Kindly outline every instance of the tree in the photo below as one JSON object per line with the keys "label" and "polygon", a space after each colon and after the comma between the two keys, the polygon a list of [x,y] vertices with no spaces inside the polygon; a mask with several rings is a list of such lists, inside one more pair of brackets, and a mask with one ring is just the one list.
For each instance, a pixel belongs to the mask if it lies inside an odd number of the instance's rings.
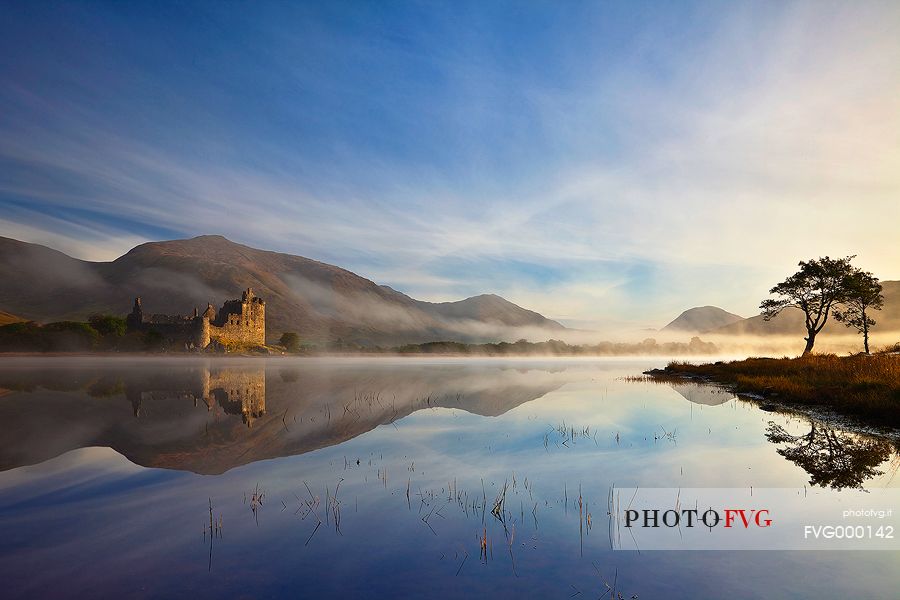
{"label": "tree", "polygon": [[300,339],[297,333],[291,332],[284,332],[280,339],[280,343],[288,352],[298,352],[300,349]]}
{"label": "tree", "polygon": [[827,257],[798,262],[799,271],[771,289],[770,293],[781,297],[762,301],[760,306],[765,321],[769,321],[787,308],[798,308],[804,313],[807,333],[804,356],[810,353],[814,346],[816,336],[825,325],[833,307],[844,301],[846,294],[846,282],[853,269],[850,263],[854,256],[838,259]]}
{"label": "tree", "polygon": [[870,353],[869,344],[869,329],[877,323],[869,316],[870,311],[883,309],[884,299],[882,293],[882,286],[877,278],[870,273],[854,268],[846,278],[844,284],[846,296],[841,306],[834,311],[835,320],[855,329],[864,336],[864,347],[866,355]]}
{"label": "tree", "polygon": [[126,331],[126,320],[122,318],[110,315],[96,314],[89,317],[89,321],[90,326],[103,336],[108,336],[121,337],[125,335]]}

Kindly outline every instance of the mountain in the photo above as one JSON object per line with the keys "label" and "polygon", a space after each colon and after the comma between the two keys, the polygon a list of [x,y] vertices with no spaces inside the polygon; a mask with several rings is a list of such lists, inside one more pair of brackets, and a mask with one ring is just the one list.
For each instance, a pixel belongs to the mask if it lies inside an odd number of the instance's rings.
{"label": "mountain", "polygon": [[662,331],[677,332],[686,332],[701,333],[742,321],[745,318],[714,306],[704,306],[689,309],[683,312],[675,319],[663,328]]}
{"label": "mountain", "polygon": [[[789,335],[805,334],[804,315],[799,309],[787,309],[770,321],[766,321],[759,315],[714,329],[710,333],[725,335],[753,335],[757,336],[778,335]],[[877,322],[872,331],[875,335],[882,332],[895,332],[900,331],[900,281],[882,281],[884,301],[883,310],[871,312],[871,317]],[[822,334],[844,334],[852,332],[843,325],[830,318],[823,330]]]}
{"label": "mountain", "polygon": [[0,326],[8,324],[21,322],[26,320],[22,318],[4,311],[0,310]]}
{"label": "mountain", "polygon": [[[426,310],[447,320],[472,319],[483,322],[501,322],[509,326],[519,327],[546,326],[548,320],[538,313],[522,308],[495,294],[484,294],[455,302],[433,303],[420,303]],[[563,327],[557,323],[552,322],[557,329]]]}
{"label": "mountain", "polygon": [[224,300],[240,297],[241,290],[250,287],[267,302],[267,339],[276,340],[283,331],[297,331],[305,341],[322,342],[341,340],[354,343],[388,345],[443,340],[467,342],[513,340],[523,337],[547,338],[564,329],[562,325],[495,295],[478,296],[455,302],[433,303],[416,300],[389,287],[382,286],[342,268],[303,257],[251,248],[218,236],[210,235],[181,240],[154,242],[139,245],[112,262],[91,262],[79,260],[47,247],[0,237],[0,309],[40,322],[68,319],[84,319],[95,313],[125,314],[130,311],[134,296],[141,296],[146,313],[185,314],[210,302],[219,307]]}

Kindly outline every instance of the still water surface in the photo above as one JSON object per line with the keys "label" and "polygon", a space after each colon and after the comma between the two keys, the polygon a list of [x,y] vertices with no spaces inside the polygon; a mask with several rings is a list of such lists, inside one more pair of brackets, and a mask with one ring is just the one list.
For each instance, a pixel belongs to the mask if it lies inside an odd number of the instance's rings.
{"label": "still water surface", "polygon": [[[718,389],[687,384],[675,386],[625,380],[663,360],[200,359],[124,358],[5,358],[0,366],[0,572],[4,597],[479,597],[609,597],[611,587],[624,598],[895,598],[900,584],[900,553],[888,551],[639,551],[609,539],[607,501],[616,488],[792,488],[829,500],[862,489],[899,488],[897,445],[891,440],[855,435],[802,416],[765,412]],[[491,513],[505,486],[501,510]]]}

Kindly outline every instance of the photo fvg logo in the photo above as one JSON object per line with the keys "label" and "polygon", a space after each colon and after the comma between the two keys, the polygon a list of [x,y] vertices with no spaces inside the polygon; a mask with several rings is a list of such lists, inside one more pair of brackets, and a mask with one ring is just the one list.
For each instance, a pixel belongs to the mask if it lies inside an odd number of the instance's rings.
{"label": "photo fvg logo", "polygon": [[608,507],[611,546],[616,549],[625,550],[877,550],[900,551],[900,519],[894,507],[900,506],[900,487],[859,490],[844,490],[840,496],[814,493],[791,488],[618,488],[611,494]]}
{"label": "photo fvg logo", "polygon": [[699,509],[647,509],[641,510],[629,509],[625,510],[625,528],[636,527],[656,528],[665,527],[670,528],[704,526],[710,529],[721,526],[727,529],[740,528],[746,529],[771,527],[773,522],[769,509],[728,508],[720,510],[710,508],[701,513]]}

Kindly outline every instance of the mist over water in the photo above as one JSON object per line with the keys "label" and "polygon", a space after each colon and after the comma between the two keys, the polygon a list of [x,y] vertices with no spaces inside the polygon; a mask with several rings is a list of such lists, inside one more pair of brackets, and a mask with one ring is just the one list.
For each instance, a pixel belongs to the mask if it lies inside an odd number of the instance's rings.
{"label": "mist over water", "polygon": [[[0,366],[0,414],[7,430],[0,453],[0,574],[7,582],[6,597],[121,596],[158,597],[298,594],[324,596],[537,597],[606,596],[611,585],[626,598],[760,597],[760,581],[765,581],[766,597],[881,597],[900,582],[895,570],[898,552],[641,551],[612,539],[607,512],[610,493],[618,488],[788,488],[805,495],[810,509],[840,505],[865,491],[900,487],[896,440],[851,432],[801,415],[767,412],[720,389],[692,384],[667,385],[623,379],[665,362],[658,359],[238,359],[117,357],[8,359]],[[816,460],[826,450],[808,442],[812,433],[841,450],[842,461]],[[817,574],[798,583],[797,572]]]}
{"label": "mist over water", "polygon": [[[703,340],[713,343],[724,354],[743,357],[752,356],[795,357],[801,354],[805,345],[803,332],[792,335],[748,336],[702,335]],[[863,352],[862,336],[848,333],[844,335],[822,335],[816,338],[815,353],[831,353],[843,355]],[[873,350],[896,344],[900,338],[900,331],[879,331],[870,335],[870,345]]]}

